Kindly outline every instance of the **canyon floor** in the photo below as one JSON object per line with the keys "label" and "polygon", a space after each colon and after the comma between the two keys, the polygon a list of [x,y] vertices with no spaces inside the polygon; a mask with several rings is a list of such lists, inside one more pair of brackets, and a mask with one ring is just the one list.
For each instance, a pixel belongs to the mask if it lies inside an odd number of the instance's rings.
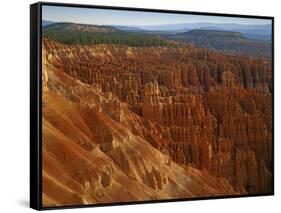
{"label": "canyon floor", "polygon": [[131,47],[124,45],[66,45],[43,38],[42,57],[42,131],[43,207],[156,200],[251,194],[272,193],[272,77],[271,62],[268,60],[239,55],[233,55],[189,46],[181,47]]}

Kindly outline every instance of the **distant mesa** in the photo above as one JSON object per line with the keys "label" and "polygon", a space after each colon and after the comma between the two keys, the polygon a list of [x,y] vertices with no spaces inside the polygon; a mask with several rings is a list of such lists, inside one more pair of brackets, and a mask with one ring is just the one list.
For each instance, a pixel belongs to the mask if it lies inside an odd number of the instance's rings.
{"label": "distant mesa", "polygon": [[177,42],[173,41],[163,38],[159,35],[155,34],[151,35],[147,33],[130,32],[118,29],[115,26],[97,25],[81,24],[65,22],[61,22],[59,23],[54,23],[43,27],[43,37],[62,43],[66,44],[79,45],[84,45],[107,44],[119,45],[140,46],[174,46]]}
{"label": "distant mesa", "polygon": [[81,32],[112,32],[121,31],[116,28],[109,26],[90,25],[88,24],[81,24],[66,22],[62,22],[58,23],[55,23],[49,24],[44,27],[45,30],[66,31]]}
{"label": "distant mesa", "polygon": [[157,25],[135,26],[144,30],[153,31],[177,31],[185,29],[191,29],[189,30],[198,29],[214,30],[231,31],[239,32],[241,33],[248,38],[252,39],[267,40],[267,41],[271,40],[271,24],[257,25],[236,24],[234,23],[213,23],[203,22],[199,22],[197,23],[187,23],[171,24]]}
{"label": "distant mesa", "polygon": [[169,35],[168,38],[192,43],[198,47],[211,49],[218,50],[226,52],[233,53],[245,54],[257,57],[271,57],[271,42],[267,42],[259,40],[251,39],[247,38],[240,32],[229,31],[215,30],[207,30],[197,29],[195,30],[191,30],[183,33],[179,33],[174,35]]}
{"label": "distant mesa", "polygon": [[[271,33],[272,29],[270,24],[258,25],[249,25],[229,23],[217,23],[199,22],[197,23],[185,23],[173,24],[151,25],[111,25],[115,28],[124,31],[137,32],[154,34],[156,33],[163,34],[167,33],[169,34],[185,32],[189,30],[199,29],[202,30],[211,30],[232,31],[239,32],[243,34],[247,38],[251,39],[255,39],[267,41],[271,41]],[[42,20],[42,27],[55,23],[55,22],[47,20]]]}

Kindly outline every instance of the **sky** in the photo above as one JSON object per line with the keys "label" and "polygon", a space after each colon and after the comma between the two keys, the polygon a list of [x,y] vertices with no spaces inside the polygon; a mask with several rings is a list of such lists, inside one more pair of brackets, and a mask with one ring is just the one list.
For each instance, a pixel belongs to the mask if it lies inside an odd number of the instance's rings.
{"label": "sky", "polygon": [[158,25],[167,24],[190,23],[206,22],[217,23],[232,23],[249,25],[255,25],[270,24],[272,20],[264,19],[258,19],[226,17],[215,16],[180,14],[176,14],[148,12],[144,12],[132,11],[100,9],[86,8],[73,7],[57,6],[42,6],[42,19],[45,20],[57,22],[70,22],[87,24],[102,25],[126,25],[130,26],[134,25]]}

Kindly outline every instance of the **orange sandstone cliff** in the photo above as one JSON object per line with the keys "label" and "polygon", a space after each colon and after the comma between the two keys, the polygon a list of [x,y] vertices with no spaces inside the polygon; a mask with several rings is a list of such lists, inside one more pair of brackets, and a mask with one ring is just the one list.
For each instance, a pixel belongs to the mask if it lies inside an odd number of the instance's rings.
{"label": "orange sandstone cliff", "polygon": [[270,193],[272,188],[272,158],[272,87],[271,83],[272,73],[270,61],[242,56],[234,56],[192,47],[175,48],[171,47],[131,47],[118,45],[70,46],[43,39],[42,61],[43,121],[43,206],[71,205],[140,201],[247,194]]}

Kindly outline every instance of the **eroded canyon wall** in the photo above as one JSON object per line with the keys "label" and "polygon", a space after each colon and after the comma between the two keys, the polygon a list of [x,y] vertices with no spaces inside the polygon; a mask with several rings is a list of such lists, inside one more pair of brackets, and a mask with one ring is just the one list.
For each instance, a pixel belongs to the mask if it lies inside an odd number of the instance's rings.
{"label": "eroded canyon wall", "polygon": [[[43,191],[46,205],[72,205],[84,203],[104,203],[156,199],[165,199],[242,194],[271,193],[272,187],[272,73],[270,61],[243,56],[234,56],[192,47],[175,48],[171,47],[131,47],[119,45],[70,46],[43,39],[43,169]],[[68,197],[62,199],[58,194],[66,192]]]}

